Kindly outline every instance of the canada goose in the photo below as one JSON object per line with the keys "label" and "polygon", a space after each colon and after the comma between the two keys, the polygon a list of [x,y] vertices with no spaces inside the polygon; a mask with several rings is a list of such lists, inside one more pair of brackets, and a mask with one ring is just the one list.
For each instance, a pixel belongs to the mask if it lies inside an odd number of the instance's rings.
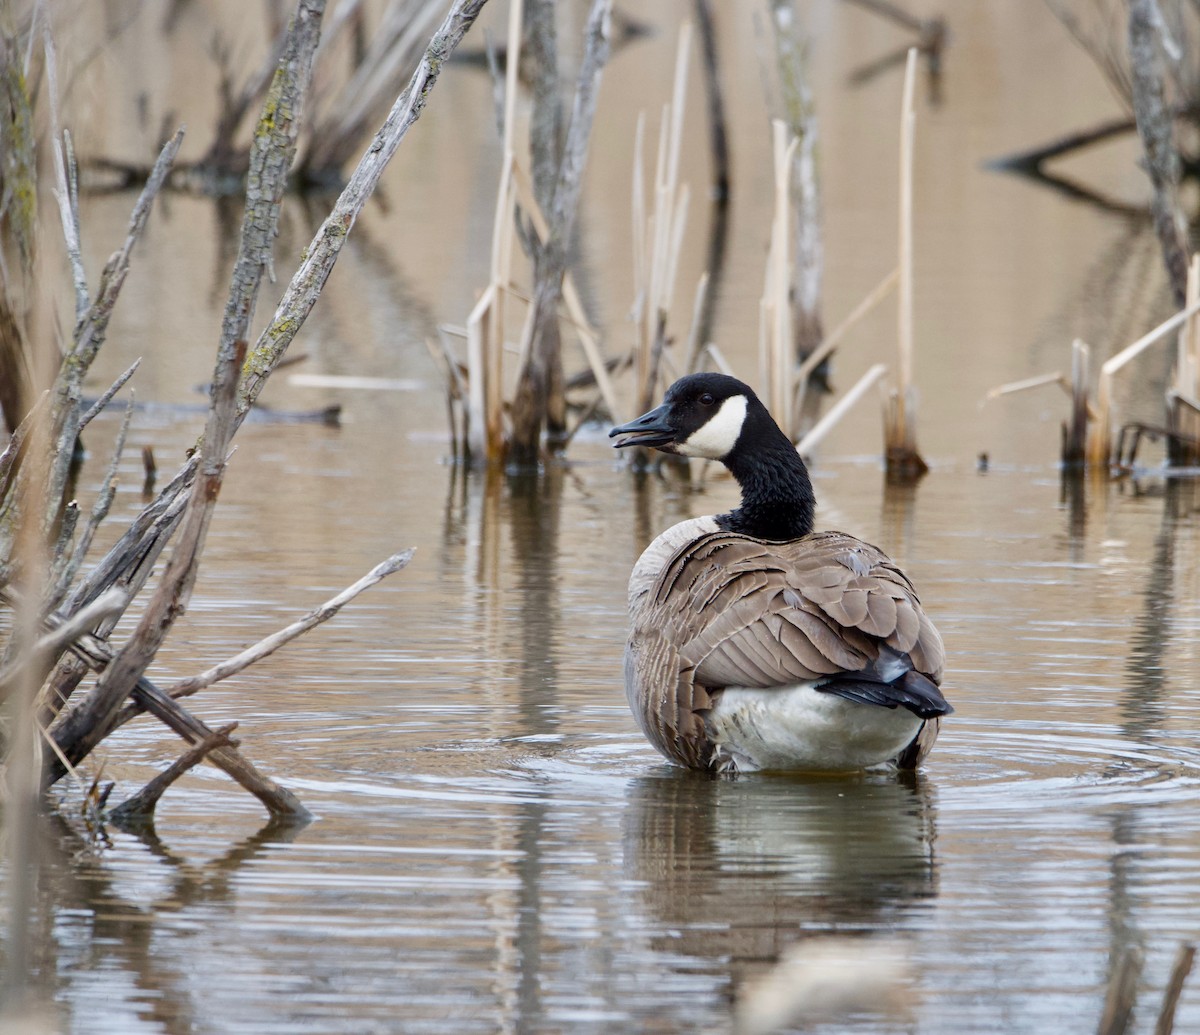
{"label": "canada goose", "polygon": [[722,461],[742,488],[742,506],[728,513],[685,521],[661,533],[638,559],[629,582],[630,636],[625,655],[625,684],[630,705],[645,735],[668,759],[689,767],[727,772],[757,770],[852,771],[888,762],[915,769],[932,748],[942,716],[953,712],[938,688],[945,658],[941,637],[925,613],[908,578],[877,548],[842,532],[813,532],[815,500],[808,472],[798,452],[748,385],[726,375],[706,373],[685,376],[668,388],[663,405],[609,432],[618,446],[645,445],[665,452]]}

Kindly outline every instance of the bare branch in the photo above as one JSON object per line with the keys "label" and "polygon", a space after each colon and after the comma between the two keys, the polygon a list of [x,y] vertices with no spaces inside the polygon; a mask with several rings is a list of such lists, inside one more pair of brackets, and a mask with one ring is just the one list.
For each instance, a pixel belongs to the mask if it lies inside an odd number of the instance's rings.
{"label": "bare branch", "polygon": [[113,383],[86,412],[80,419],[78,428],[81,432],[108,404],[112,399],[129,380],[139,367],[141,361],[140,357],[116,379]]}
{"label": "bare branch", "polygon": [[287,643],[336,615],[344,605],[368,588],[407,565],[415,552],[412,548],[389,557],[352,585],[297,621],[265,638],[258,643],[227,660],[197,675],[180,681],[167,688],[167,694],[174,699],[187,696],[241,671],[272,653]]}
{"label": "bare branch", "polygon": [[23,675],[45,663],[43,659],[52,657],[105,617],[122,612],[129,602],[126,595],[118,589],[111,589],[64,621],[52,624],[52,629],[16,660],[0,670],[0,699],[5,699]]}
{"label": "bare branch", "polygon": [[58,577],[57,583],[48,603],[49,608],[57,607],[85,560],[96,532],[108,513],[116,493],[116,476],[123,453],[133,410],[133,399],[131,398],[127,407],[114,446],[111,460],[93,506],[88,522],[71,557]]}
{"label": "bare branch", "polygon": [[164,771],[158,774],[137,793],[125,801],[109,814],[110,819],[118,823],[130,823],[145,822],[152,817],[157,803],[168,788],[185,773],[203,760],[211,752],[219,748],[237,745],[229,737],[239,724],[235,722],[222,727],[200,741],[183,754]]}
{"label": "bare branch", "polygon": [[443,66],[474,21],[487,0],[457,0],[431,40],[406,90],[400,95],[311,244],[277,308],[275,317],[259,338],[249,356],[241,384],[238,405],[239,422],[243,419],[315,304],[356,219],[402,139],[422,113]]}
{"label": "bare branch", "polygon": [[[67,253],[74,283],[76,299],[75,314],[77,327],[81,325],[89,310],[89,293],[81,252],[79,216],[76,193],[70,188],[74,177],[73,155],[70,163],[71,175],[68,179],[68,163],[64,155],[64,137],[61,131],[58,104],[57,58],[47,18],[43,23],[43,44],[49,101],[56,186],[54,192],[58,204]],[[67,136],[65,144],[70,149],[70,142]]]}

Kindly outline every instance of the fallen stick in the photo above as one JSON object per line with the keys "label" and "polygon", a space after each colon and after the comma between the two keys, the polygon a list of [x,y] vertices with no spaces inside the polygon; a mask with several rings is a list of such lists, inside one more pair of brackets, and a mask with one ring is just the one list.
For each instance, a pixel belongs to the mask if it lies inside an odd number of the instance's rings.
{"label": "fallen stick", "polygon": [[155,808],[165,791],[185,773],[199,763],[213,751],[219,748],[234,745],[229,736],[238,725],[235,721],[219,729],[189,749],[164,771],[158,774],[134,795],[127,799],[109,813],[109,818],[119,824],[145,823],[153,817]]}

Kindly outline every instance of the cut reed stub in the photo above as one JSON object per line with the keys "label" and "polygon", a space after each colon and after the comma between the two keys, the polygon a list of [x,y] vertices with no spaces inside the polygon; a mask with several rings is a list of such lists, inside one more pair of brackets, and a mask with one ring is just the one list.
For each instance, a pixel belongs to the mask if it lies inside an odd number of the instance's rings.
{"label": "cut reed stub", "polygon": [[892,390],[887,397],[885,412],[885,461],[887,477],[891,480],[906,481],[919,479],[930,470],[916,447],[915,421],[915,394],[911,386],[906,391]]}

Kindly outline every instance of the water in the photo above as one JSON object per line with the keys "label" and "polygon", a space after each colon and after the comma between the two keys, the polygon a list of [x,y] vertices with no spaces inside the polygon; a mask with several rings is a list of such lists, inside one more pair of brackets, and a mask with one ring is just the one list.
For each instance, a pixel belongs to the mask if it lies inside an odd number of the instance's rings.
{"label": "water", "polygon": [[[1135,1030],[1150,1032],[1176,946],[1200,932],[1200,490],[1153,474],[1123,484],[1062,484],[1053,463],[1066,404],[1049,390],[979,407],[990,386],[1065,366],[1073,334],[1109,355],[1169,312],[1153,240],[1128,222],[980,170],[980,160],[1104,117],[1112,102],[1042,9],[976,2],[955,4],[943,102],[919,114],[917,300],[922,447],[934,470],[917,488],[888,487],[879,468],[879,421],[869,402],[828,440],[813,468],[820,522],[880,544],[909,571],[947,642],[947,695],[957,708],[919,780],[759,776],[719,782],[668,768],[638,734],[620,687],[626,577],[643,544],[671,521],[731,506],[734,486],[714,477],[699,496],[654,476],[639,484],[614,461],[601,428],[584,429],[565,462],[534,478],[468,476],[448,463],[442,397],[422,340],[442,321],[460,322],[483,279],[497,156],[483,78],[449,73],[388,178],[389,209],[368,211],[296,349],[310,355],[303,371],[417,379],[417,392],[341,392],[293,386],[281,370],[264,400],[288,410],[343,403],[344,427],[249,422],[240,432],[193,603],[151,672],[163,684],[211,665],[301,615],[399,548],[417,547],[412,565],[360,597],[333,621],[191,703],[210,726],[238,719],[243,751],[317,814],[303,830],[277,829],[221,772],[201,766],[166,794],[152,833],[115,830],[88,848],[72,806],[42,825],[36,986],[62,1032],[727,1032],[734,1002],[797,943],[839,934],[898,947],[912,974],[907,1020],[868,1011],[818,1029],[832,1033],[1093,1032],[1116,953],[1137,946],[1145,955]],[[828,322],[837,320],[891,268],[894,235],[895,76],[851,92],[846,69],[900,39],[850,5],[813,5],[827,168]],[[208,378],[228,263],[210,201],[171,197],[138,254],[95,385],[143,354],[138,398],[180,405]],[[648,98],[667,97],[677,7],[648,7],[660,34],[616,55],[606,86],[582,226],[588,294],[615,351],[626,340],[627,184],[632,120]],[[737,158],[731,251],[714,333],[742,372],[751,377],[769,200],[753,26],[723,15]],[[200,431],[195,414],[158,406],[138,413],[109,536],[141,506],[139,447],[151,444],[168,470]],[[135,722],[100,750],[117,801],[177,755],[180,743],[154,724]],[[848,341],[834,374],[842,387],[891,350],[891,312],[879,312]],[[93,269],[120,234],[131,198],[91,198],[83,216]],[[1124,415],[1156,419],[1167,360],[1153,357],[1117,394]],[[1136,201],[1145,191],[1126,154],[1106,152],[1071,169]],[[90,436],[83,498],[99,480],[118,418],[106,414]],[[311,233],[310,214],[290,206],[281,239],[279,269]],[[687,297],[698,274],[707,215],[698,204],[681,280]],[[1200,979],[1185,988],[1175,1030],[1200,1031]],[[700,170],[705,150],[697,100],[688,145]]]}

